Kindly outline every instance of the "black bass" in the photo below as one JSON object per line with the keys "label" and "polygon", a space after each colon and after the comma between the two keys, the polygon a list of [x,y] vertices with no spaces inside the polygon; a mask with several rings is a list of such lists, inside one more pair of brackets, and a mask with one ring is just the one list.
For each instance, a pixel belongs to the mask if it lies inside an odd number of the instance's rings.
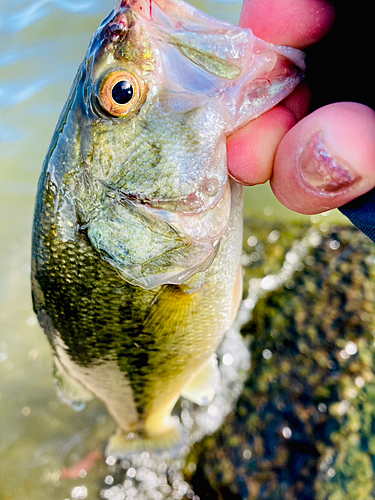
{"label": "black bass", "polygon": [[226,161],[226,136],[267,110],[289,94],[299,82],[304,65],[302,53],[290,48],[273,46],[255,37],[252,32],[212,18],[180,0],[122,0],[94,34],[57,126],[41,174],[36,203],[33,242],[32,275],[34,308],[53,348],[56,377],[62,399],[75,404],[87,401],[94,395],[104,401],[119,427],[117,435],[111,438],[107,453],[121,456],[144,449],[177,450],[183,440],[179,424],[171,416],[172,409],[181,395],[202,406],[212,400],[219,381],[215,350],[234,319],[241,297],[242,187],[228,180]]}

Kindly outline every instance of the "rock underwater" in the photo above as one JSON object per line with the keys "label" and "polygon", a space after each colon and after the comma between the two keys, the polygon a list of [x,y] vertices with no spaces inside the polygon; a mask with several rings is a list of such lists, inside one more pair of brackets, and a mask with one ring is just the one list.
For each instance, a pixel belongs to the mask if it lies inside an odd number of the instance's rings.
{"label": "rock underwater", "polygon": [[249,282],[250,293],[247,300],[251,302],[251,288],[258,291],[258,299],[249,322],[243,327],[243,334],[250,340],[251,366],[240,399],[219,430],[194,446],[186,461],[185,476],[199,497],[212,499],[329,500],[367,500],[375,498],[374,466],[375,462],[375,405],[374,348],[375,249],[371,241],[352,227],[331,228],[325,223],[313,228],[298,224],[266,223],[262,221],[248,221],[245,225],[245,286]]}

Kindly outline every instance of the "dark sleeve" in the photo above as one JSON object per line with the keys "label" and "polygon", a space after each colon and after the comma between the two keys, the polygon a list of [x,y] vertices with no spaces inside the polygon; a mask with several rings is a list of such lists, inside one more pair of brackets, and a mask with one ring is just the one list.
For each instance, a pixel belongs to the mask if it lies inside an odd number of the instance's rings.
{"label": "dark sleeve", "polygon": [[352,223],[372,240],[375,242],[375,189],[372,190],[349,203],[339,208],[339,209]]}

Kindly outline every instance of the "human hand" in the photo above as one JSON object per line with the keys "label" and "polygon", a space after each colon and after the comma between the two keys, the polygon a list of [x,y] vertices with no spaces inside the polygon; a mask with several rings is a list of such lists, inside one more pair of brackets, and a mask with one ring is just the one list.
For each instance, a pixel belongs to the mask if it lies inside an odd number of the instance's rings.
{"label": "human hand", "polygon": [[[287,99],[228,138],[228,166],[230,175],[243,184],[252,185],[270,181],[275,195],[285,206],[300,213],[311,214],[342,206],[369,191],[375,186],[375,113],[371,108],[357,102],[343,102],[326,105],[308,114],[311,95],[307,85],[303,83]],[[256,35],[272,43],[304,49],[315,44],[329,32],[334,22],[335,12],[332,4],[325,0],[244,0],[240,21],[241,26],[251,28]],[[312,90],[313,103],[319,106],[319,98],[324,104],[337,94],[338,99],[352,98],[363,102],[364,84],[370,77],[365,65],[358,64],[362,54],[370,50],[359,39],[356,53],[355,48],[356,39],[352,26],[347,23],[341,40],[333,40],[330,35],[320,42],[320,50],[327,52],[334,73],[327,71],[327,65],[315,59],[312,78],[318,82]],[[343,90],[349,88],[344,82],[353,75],[358,83],[357,95],[349,92],[347,98]],[[340,75],[337,70],[338,60],[345,71]],[[309,56],[307,62],[307,81],[309,78]]]}

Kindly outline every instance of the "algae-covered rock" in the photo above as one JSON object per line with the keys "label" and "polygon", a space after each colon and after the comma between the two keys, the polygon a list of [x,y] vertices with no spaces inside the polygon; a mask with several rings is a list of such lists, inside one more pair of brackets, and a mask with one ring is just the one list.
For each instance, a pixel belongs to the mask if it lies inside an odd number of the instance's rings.
{"label": "algae-covered rock", "polygon": [[293,274],[282,285],[259,298],[253,312],[251,321],[243,328],[243,334],[249,338],[252,363],[240,400],[220,430],[194,447],[186,463],[185,475],[201,498],[294,500],[367,500],[375,498],[375,388],[374,365],[375,317],[374,313],[375,283],[375,247],[371,241],[352,227],[332,229],[326,223],[315,229],[316,237],[303,259],[296,264],[290,251],[296,238],[302,238],[309,229],[300,225],[275,227],[262,222],[258,226],[247,224],[245,231],[245,282],[254,276],[259,278],[276,273],[283,267],[294,266]]}

